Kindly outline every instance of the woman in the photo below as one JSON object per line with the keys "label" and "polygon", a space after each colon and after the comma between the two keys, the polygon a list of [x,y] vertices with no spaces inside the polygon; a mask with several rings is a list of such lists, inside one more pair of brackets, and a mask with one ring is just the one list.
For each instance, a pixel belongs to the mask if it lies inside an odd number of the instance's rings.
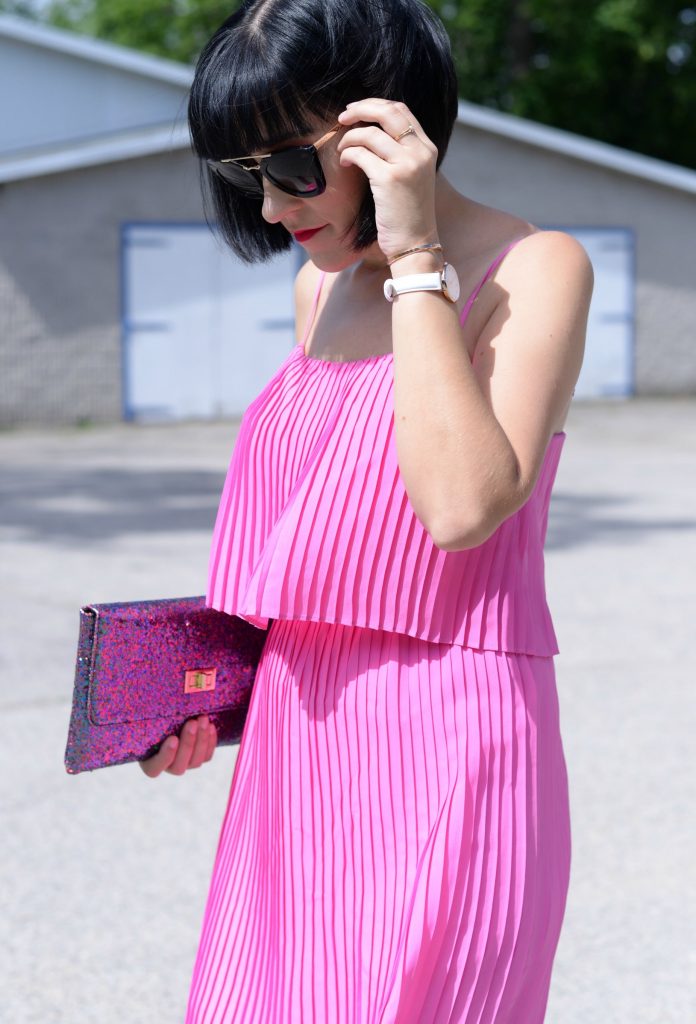
{"label": "woman", "polygon": [[[244,415],[218,512],[210,561],[208,604],[268,629],[221,830],[186,1016],[188,1024],[320,1022],[535,1024],[543,1020],[568,887],[570,848],[566,771],[559,729],[553,655],[559,653],[544,590],[543,547],[551,489],[565,435],[563,428],[582,360],[593,274],[585,252],[573,238],[477,203],[454,189],[440,171],[457,110],[456,82],[447,37],[438,19],[418,0],[250,0],[214,34],[198,59],[188,117],[196,152],[201,157],[209,218],[241,259],[260,262],[300,241],[309,258],[296,278],[297,345]],[[215,731],[201,718],[142,765],[148,776],[197,768],[214,753]]]}

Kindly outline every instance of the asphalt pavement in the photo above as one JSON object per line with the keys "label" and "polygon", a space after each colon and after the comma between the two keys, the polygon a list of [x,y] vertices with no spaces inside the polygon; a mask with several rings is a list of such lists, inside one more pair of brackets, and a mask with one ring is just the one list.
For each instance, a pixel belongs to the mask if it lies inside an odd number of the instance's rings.
{"label": "asphalt pavement", "polygon": [[[0,1021],[8,1024],[181,1024],[219,830],[238,747],[219,748],[212,762],[180,778],[147,779],[135,764],[68,777],[63,766],[81,604],[204,594],[211,530],[238,424],[230,421],[159,426],[118,425],[0,432],[0,704],[5,728],[0,793],[2,845]],[[561,650],[555,661],[572,804],[573,856],[569,901],[554,973],[546,1024],[692,1024],[696,1019],[696,770],[696,652],[696,398],[576,402],[571,409],[552,501],[546,549],[547,591]]]}

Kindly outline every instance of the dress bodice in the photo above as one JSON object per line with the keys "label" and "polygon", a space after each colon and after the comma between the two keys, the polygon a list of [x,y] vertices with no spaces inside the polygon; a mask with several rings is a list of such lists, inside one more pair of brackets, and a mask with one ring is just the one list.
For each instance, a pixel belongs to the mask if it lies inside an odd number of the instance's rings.
{"label": "dress bodice", "polygon": [[265,628],[273,618],[332,622],[404,633],[438,643],[546,656],[559,653],[545,591],[543,550],[552,488],[566,433],[553,434],[530,498],[480,546],[450,553],[437,547],[411,507],[398,467],[394,435],[392,354],[341,363],[307,357],[299,343],[244,414],[229,466],[213,534],[206,604]]}

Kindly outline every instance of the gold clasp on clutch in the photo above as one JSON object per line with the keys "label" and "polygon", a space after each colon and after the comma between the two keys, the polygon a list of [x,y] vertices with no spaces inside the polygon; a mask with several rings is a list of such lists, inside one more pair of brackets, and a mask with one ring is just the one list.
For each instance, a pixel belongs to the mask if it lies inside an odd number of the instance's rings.
{"label": "gold clasp on clutch", "polygon": [[216,668],[211,669],[187,670],[185,673],[185,678],[184,693],[195,693],[203,691],[209,691],[215,689],[216,673]]}

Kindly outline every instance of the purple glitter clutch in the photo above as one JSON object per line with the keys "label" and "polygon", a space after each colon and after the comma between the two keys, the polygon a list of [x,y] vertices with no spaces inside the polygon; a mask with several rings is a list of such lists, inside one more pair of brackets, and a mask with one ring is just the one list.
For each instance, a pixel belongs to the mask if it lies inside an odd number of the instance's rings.
{"label": "purple glitter clutch", "polygon": [[81,608],[72,710],[65,759],[66,771],[72,774],[150,757],[169,734],[178,734],[187,719],[206,713],[217,728],[217,743],[223,745],[240,741],[257,667],[267,633],[241,618],[205,607],[204,596],[122,603],[88,605]]}

